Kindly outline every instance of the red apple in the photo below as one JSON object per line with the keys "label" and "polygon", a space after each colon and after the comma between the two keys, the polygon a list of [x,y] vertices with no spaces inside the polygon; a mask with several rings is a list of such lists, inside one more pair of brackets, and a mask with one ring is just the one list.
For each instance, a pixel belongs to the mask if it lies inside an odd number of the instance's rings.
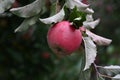
{"label": "red apple", "polygon": [[75,29],[71,24],[70,26],[70,22],[66,21],[63,21],[59,22],[53,25],[48,31],[47,38],[48,44],[54,53],[62,55],[68,55],[77,50],[80,46],[82,40],[82,36],[80,31],[79,29]]}
{"label": "red apple", "polygon": [[108,12],[112,12],[112,10],[113,10],[111,5],[107,5],[106,8],[107,13]]}
{"label": "red apple", "polygon": [[81,1],[85,4],[87,4],[87,0],[83,0]]}
{"label": "red apple", "polygon": [[49,59],[50,56],[48,52],[43,52],[42,54],[42,58],[47,59]]}
{"label": "red apple", "polygon": [[12,6],[12,8],[14,8],[18,7],[19,4],[18,4],[17,0],[15,0],[15,1]]}

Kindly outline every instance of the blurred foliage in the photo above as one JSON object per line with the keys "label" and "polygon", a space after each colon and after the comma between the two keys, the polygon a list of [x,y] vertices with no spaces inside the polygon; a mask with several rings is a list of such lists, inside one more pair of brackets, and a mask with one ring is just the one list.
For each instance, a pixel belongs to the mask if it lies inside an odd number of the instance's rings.
{"label": "blurred foliage", "polygon": [[94,15],[96,19],[97,18],[100,18],[101,20],[101,21],[98,27],[96,27],[96,29],[94,31],[95,33],[105,37],[109,38],[113,40],[111,44],[112,45],[110,45],[106,47],[102,47],[98,48],[98,54],[99,54],[98,56],[99,64],[103,65],[107,64],[106,65],[118,64],[119,66],[120,62],[120,58],[119,60],[120,52],[120,44],[119,40],[120,42],[120,36],[119,38],[120,32],[120,26],[119,22],[120,16],[120,11],[119,13],[120,9],[120,1],[118,0],[108,0],[110,1],[102,0],[97,0],[94,2],[92,2],[89,0],[91,4],[91,5],[95,5],[91,7],[93,7],[94,11],[96,11]]}
{"label": "blurred foliage", "polygon": [[[47,29],[48,31],[49,25],[44,24],[39,21],[34,25],[30,27],[27,31],[18,33],[14,33],[14,30],[21,24],[24,19],[16,16],[12,14],[8,11],[7,10],[4,14],[7,16],[1,16],[2,14],[0,14],[0,76],[0,80],[78,80],[79,76],[78,78],[80,67],[80,55],[82,54],[73,54],[70,56],[66,56],[60,59],[53,54],[49,48],[47,42],[46,38],[47,34]],[[120,53],[120,35],[120,25],[119,23],[120,15],[119,11],[120,7],[120,0],[95,0],[93,1],[89,0],[89,2],[94,10],[95,12],[94,17],[96,18],[100,18],[101,20],[100,24],[96,28],[93,32],[94,32],[99,35],[112,39],[113,41],[111,45],[107,47],[98,47],[98,54],[97,58],[96,63],[100,65],[120,64],[120,57],[119,59]],[[48,1],[48,3],[46,3],[45,13],[40,16],[43,17],[47,17],[55,10],[51,10],[56,7],[48,7],[53,4],[51,2],[51,5]],[[35,0],[17,0],[18,4],[18,6],[23,6],[30,3],[34,1]]]}

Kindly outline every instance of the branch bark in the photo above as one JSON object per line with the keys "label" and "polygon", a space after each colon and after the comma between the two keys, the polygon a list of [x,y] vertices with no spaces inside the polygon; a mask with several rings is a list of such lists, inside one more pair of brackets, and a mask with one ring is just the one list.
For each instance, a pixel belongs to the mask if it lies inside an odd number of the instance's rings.
{"label": "branch bark", "polygon": [[56,13],[58,13],[60,11],[61,7],[59,1],[60,0],[57,0],[56,3]]}

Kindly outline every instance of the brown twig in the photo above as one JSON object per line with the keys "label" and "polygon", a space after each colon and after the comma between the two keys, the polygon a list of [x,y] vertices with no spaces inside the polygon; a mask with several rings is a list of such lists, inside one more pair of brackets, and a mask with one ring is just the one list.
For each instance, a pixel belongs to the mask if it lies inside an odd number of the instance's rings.
{"label": "brown twig", "polygon": [[102,66],[97,66],[94,62],[93,64],[97,75],[100,76],[111,79],[112,77],[105,75],[101,74],[98,70],[97,68]]}
{"label": "brown twig", "polygon": [[46,5],[48,12],[50,10],[50,6],[51,6],[50,0],[45,0],[45,7]]}
{"label": "brown twig", "polygon": [[56,13],[58,13],[60,11],[61,7],[59,1],[60,0],[57,0],[56,3]]}

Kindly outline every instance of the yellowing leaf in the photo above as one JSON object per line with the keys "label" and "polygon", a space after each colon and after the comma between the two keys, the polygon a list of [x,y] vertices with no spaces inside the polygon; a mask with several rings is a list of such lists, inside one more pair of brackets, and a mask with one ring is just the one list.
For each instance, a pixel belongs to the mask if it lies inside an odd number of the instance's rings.
{"label": "yellowing leaf", "polygon": [[0,13],[2,13],[11,7],[15,0],[0,0]]}
{"label": "yellowing leaf", "polygon": [[46,24],[50,24],[59,22],[63,20],[65,15],[64,10],[65,9],[61,9],[61,11],[55,15],[44,19],[40,19],[40,21]]}
{"label": "yellowing leaf", "polygon": [[93,63],[94,63],[97,51],[96,46],[90,37],[83,37],[83,39],[85,46],[85,59],[86,57],[85,61],[85,65],[84,70],[88,69],[91,65]]}
{"label": "yellowing leaf", "polygon": [[90,37],[91,37],[94,42],[98,45],[109,45],[112,41],[112,40],[99,36],[86,29],[86,34]]}
{"label": "yellowing leaf", "polygon": [[16,8],[12,8],[10,11],[14,14],[19,16],[22,17],[26,18],[31,17],[40,13],[43,2],[42,4],[42,0],[37,0],[32,3],[25,6]]}

